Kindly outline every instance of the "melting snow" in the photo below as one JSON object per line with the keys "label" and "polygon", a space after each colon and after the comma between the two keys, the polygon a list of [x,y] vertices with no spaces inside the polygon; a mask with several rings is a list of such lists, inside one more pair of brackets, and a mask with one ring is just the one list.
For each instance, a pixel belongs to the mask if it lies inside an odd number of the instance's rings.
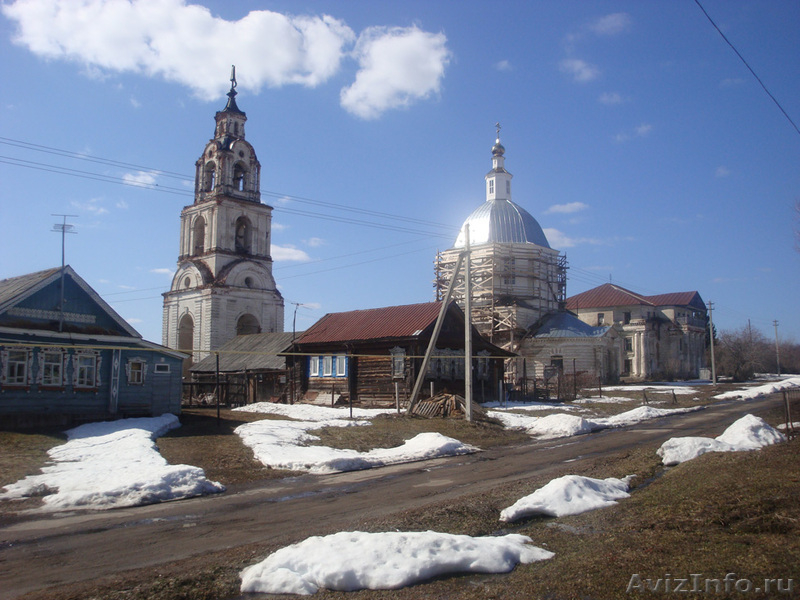
{"label": "melting snow", "polygon": [[701,437],[687,437],[671,438],[662,445],[657,452],[665,465],[675,465],[695,458],[707,452],[723,452],[752,450],[780,442],[786,439],[783,435],[760,418],[749,414],[736,421],[719,436],[715,438]]}
{"label": "melting snow", "polygon": [[343,427],[369,425],[364,421],[349,421],[342,418],[324,421],[263,420],[241,425],[235,431],[245,444],[252,448],[257,460],[272,468],[305,471],[318,474],[365,469],[446,456],[460,455],[479,451],[478,448],[434,432],[421,433],[396,448],[377,448],[364,453],[349,449],[336,449],[325,446],[301,445],[319,439],[307,431],[324,427]]}
{"label": "melting snow", "polygon": [[567,475],[551,481],[531,494],[520,499],[513,505],[501,511],[500,520],[504,522],[511,522],[527,516],[538,514],[557,517],[577,514],[616,504],[617,500],[629,497],[629,482],[633,475],[622,479],[613,478],[599,479],[574,475]]}
{"label": "melting snow", "polygon": [[242,571],[241,592],[312,594],[321,588],[343,591],[352,591],[362,589],[397,589],[444,574],[465,572],[500,573],[511,571],[519,562],[524,564],[548,559],[554,556],[552,552],[533,546],[529,537],[517,534],[512,534],[500,537],[473,537],[428,531],[424,532],[394,532],[380,533],[342,532],[323,537],[311,537],[299,543],[280,549],[261,562]]}
{"label": "melting snow", "polygon": [[203,470],[191,465],[169,465],[159,453],[153,440],[179,425],[177,416],[169,414],[153,418],[126,419],[108,422],[89,423],[67,431],[68,443],[50,449],[48,453],[54,462],[42,468],[42,474],[32,475],[5,487],[0,499],[17,499],[43,494],[44,510],[60,510],[78,508],[101,509],[156,503],[224,491],[224,485],[207,480]]}

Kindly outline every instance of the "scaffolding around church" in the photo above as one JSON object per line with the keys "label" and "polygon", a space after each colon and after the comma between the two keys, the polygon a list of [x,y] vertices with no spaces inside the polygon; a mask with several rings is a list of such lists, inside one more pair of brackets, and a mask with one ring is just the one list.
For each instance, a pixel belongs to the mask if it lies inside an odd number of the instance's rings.
{"label": "scaffolding around church", "polygon": [[[521,340],[531,326],[546,314],[565,308],[567,257],[548,248],[532,244],[489,243],[473,247],[471,251],[472,297],[472,321],[477,330],[492,343],[512,352],[517,351]],[[453,274],[460,247],[438,252],[435,261],[435,275],[434,286],[437,300],[441,299]],[[462,272],[457,274],[454,298],[459,305],[464,308],[464,276]]]}

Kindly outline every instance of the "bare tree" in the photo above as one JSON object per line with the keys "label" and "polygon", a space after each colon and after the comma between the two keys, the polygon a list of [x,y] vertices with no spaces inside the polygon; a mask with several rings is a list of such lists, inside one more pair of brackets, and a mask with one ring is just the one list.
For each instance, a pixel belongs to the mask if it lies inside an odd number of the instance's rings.
{"label": "bare tree", "polygon": [[730,377],[735,381],[745,381],[751,379],[756,372],[768,367],[769,343],[763,333],[747,325],[737,330],[720,332],[719,341],[719,348],[717,356],[717,365],[720,372]]}

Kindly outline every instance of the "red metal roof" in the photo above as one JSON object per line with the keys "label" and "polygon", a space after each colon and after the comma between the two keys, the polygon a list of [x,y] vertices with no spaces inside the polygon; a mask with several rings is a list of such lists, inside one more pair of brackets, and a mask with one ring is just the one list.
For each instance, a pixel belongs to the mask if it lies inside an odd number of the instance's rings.
{"label": "red metal roof", "polygon": [[412,337],[436,321],[442,302],[425,303],[327,314],[296,340],[298,344],[337,342]]}
{"label": "red metal roof", "polygon": [[704,304],[697,291],[685,292],[678,292],[648,296],[639,295],[619,286],[607,283],[567,299],[565,307],[569,310],[575,310],[589,308],[604,308],[622,306],[642,305],[649,306],[690,306],[700,309],[706,309]]}
{"label": "red metal roof", "polygon": [[613,284],[607,283],[567,299],[565,307],[569,310],[576,310],[584,308],[597,308],[618,306],[639,305],[653,305],[646,298],[619,286]]}

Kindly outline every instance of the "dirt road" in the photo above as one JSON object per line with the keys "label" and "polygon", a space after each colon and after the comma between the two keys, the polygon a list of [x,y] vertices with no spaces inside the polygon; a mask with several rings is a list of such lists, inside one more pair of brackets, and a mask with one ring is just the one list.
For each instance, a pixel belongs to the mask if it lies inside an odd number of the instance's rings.
{"label": "dirt road", "polygon": [[266,541],[288,544],[322,532],[357,529],[358,522],[486,490],[502,484],[561,468],[569,460],[580,473],[580,461],[614,453],[643,444],[658,444],[672,436],[717,435],[744,413],[758,414],[779,405],[779,396],[756,401],[723,403],[692,413],[659,419],[630,427],[558,440],[534,442],[464,456],[326,476],[306,476],[229,489],[225,494],[176,502],[102,512],[60,514],[51,516],[31,515],[30,519],[0,529],[0,599],[11,599],[34,590],[103,577],[126,570],[159,565],[200,554]]}

